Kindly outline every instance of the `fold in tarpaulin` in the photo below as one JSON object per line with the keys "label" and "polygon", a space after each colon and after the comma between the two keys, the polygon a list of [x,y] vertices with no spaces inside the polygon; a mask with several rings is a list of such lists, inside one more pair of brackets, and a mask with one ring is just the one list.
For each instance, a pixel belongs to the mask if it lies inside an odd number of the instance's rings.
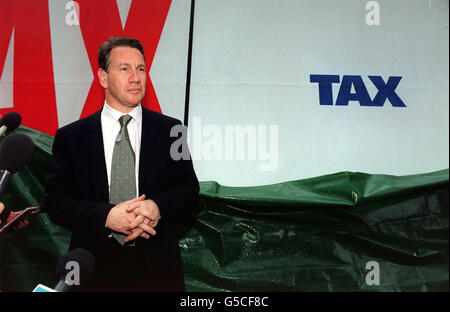
{"label": "fold in tarpaulin", "polygon": [[[344,172],[310,179],[257,187],[224,187],[214,182],[203,182],[201,190],[202,199],[200,211],[188,236],[179,241],[184,250],[185,272],[189,287],[194,290],[285,291],[431,291],[448,290],[448,169],[428,174],[401,177]],[[379,272],[378,285],[371,285],[377,281],[373,275],[376,268]],[[371,267],[375,260],[377,267]]]}
{"label": "fold in tarpaulin", "polygon": [[[398,176],[343,172],[314,178],[256,187],[225,187],[215,182],[201,182],[201,199],[195,215],[179,232],[187,291],[449,291],[449,241],[448,237],[449,183],[449,169],[430,173],[406,176]],[[23,230],[0,237],[0,291],[30,291],[39,283],[52,286],[56,284],[55,267],[59,257],[68,251],[70,232],[52,223],[45,213],[31,219],[31,224]],[[46,177],[49,170],[53,137],[21,126],[16,131],[30,136],[37,145],[33,161],[13,176],[1,200],[15,211],[42,203]]]}

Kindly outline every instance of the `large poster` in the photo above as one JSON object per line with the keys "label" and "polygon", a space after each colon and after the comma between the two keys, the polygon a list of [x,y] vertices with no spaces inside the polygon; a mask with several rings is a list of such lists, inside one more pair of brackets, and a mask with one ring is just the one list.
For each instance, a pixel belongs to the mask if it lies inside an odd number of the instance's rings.
{"label": "large poster", "polygon": [[199,180],[213,180],[229,186],[263,185],[345,171],[400,175],[418,174],[448,168],[449,145],[448,30],[449,0],[344,0],[340,1],[276,0],[77,0],[0,0],[0,114],[15,110],[23,116],[23,125],[53,135],[58,128],[98,110],[103,102],[103,91],[98,83],[96,54],[99,44],[112,35],[137,37],[144,45],[149,76],[144,106],[187,122],[189,130],[189,144]]}
{"label": "large poster", "polygon": [[343,171],[405,175],[428,172],[448,168],[449,142],[449,49],[449,2],[445,0],[384,0],[376,1],[354,0],[329,1],[293,0],[220,0],[216,1],[198,0],[195,7],[195,22],[193,44],[192,75],[189,126],[192,135],[191,148],[197,172],[203,180],[214,180],[226,185],[239,186],[260,185],[312,177]]}

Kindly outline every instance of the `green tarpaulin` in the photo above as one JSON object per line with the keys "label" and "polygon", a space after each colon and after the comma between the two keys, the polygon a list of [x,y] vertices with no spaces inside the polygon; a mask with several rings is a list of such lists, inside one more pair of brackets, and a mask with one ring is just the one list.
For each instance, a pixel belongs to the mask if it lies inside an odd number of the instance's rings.
{"label": "green tarpaulin", "polygon": [[[201,199],[196,214],[184,227],[180,227],[180,243],[188,291],[449,291],[449,240],[448,236],[449,186],[449,169],[440,171],[417,175],[403,176],[342,172],[314,178],[256,187],[226,187],[214,182],[201,182]],[[31,219],[31,224],[21,231],[0,236],[0,291],[31,291],[39,282],[51,286],[56,284],[55,267],[60,256],[67,252],[70,232],[52,223],[45,213]],[[31,136],[37,146],[32,162],[13,176],[5,192],[0,199],[14,211],[30,206],[39,206],[43,199],[43,194],[51,156],[52,137],[25,127],[21,127],[15,131]]]}

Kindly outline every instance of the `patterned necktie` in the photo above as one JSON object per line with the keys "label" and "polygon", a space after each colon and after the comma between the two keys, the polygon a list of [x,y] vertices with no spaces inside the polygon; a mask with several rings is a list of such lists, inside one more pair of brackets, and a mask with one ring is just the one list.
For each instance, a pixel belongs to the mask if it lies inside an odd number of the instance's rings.
{"label": "patterned necktie", "polygon": [[[111,168],[110,200],[111,203],[118,204],[136,197],[135,163],[135,155],[128,135],[127,126],[132,117],[129,115],[125,115],[120,117],[119,121],[121,128],[116,138],[113,153]],[[116,232],[112,232],[112,236],[123,246],[126,235]]]}

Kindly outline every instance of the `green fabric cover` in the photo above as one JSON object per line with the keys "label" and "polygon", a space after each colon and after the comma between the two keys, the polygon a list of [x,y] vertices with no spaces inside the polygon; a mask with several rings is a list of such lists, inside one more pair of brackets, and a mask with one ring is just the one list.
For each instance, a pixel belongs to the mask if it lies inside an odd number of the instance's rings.
{"label": "green fabric cover", "polygon": [[[187,291],[449,291],[449,240],[448,236],[449,186],[449,169],[431,173],[403,176],[342,172],[314,178],[256,187],[226,187],[214,182],[201,182],[201,200],[195,215],[186,225],[179,228]],[[68,251],[70,232],[52,223],[45,213],[30,219],[31,224],[20,231],[0,236],[0,291],[31,291],[39,282],[52,287],[56,284],[55,268],[59,257]],[[13,175],[5,192],[0,199],[14,211],[30,206],[38,206],[42,203],[46,177],[49,170],[53,137],[25,127],[21,127],[15,131],[29,135],[37,146],[32,162]],[[379,264],[379,285],[367,285],[365,275],[372,276],[374,267],[365,267],[371,260]]]}

